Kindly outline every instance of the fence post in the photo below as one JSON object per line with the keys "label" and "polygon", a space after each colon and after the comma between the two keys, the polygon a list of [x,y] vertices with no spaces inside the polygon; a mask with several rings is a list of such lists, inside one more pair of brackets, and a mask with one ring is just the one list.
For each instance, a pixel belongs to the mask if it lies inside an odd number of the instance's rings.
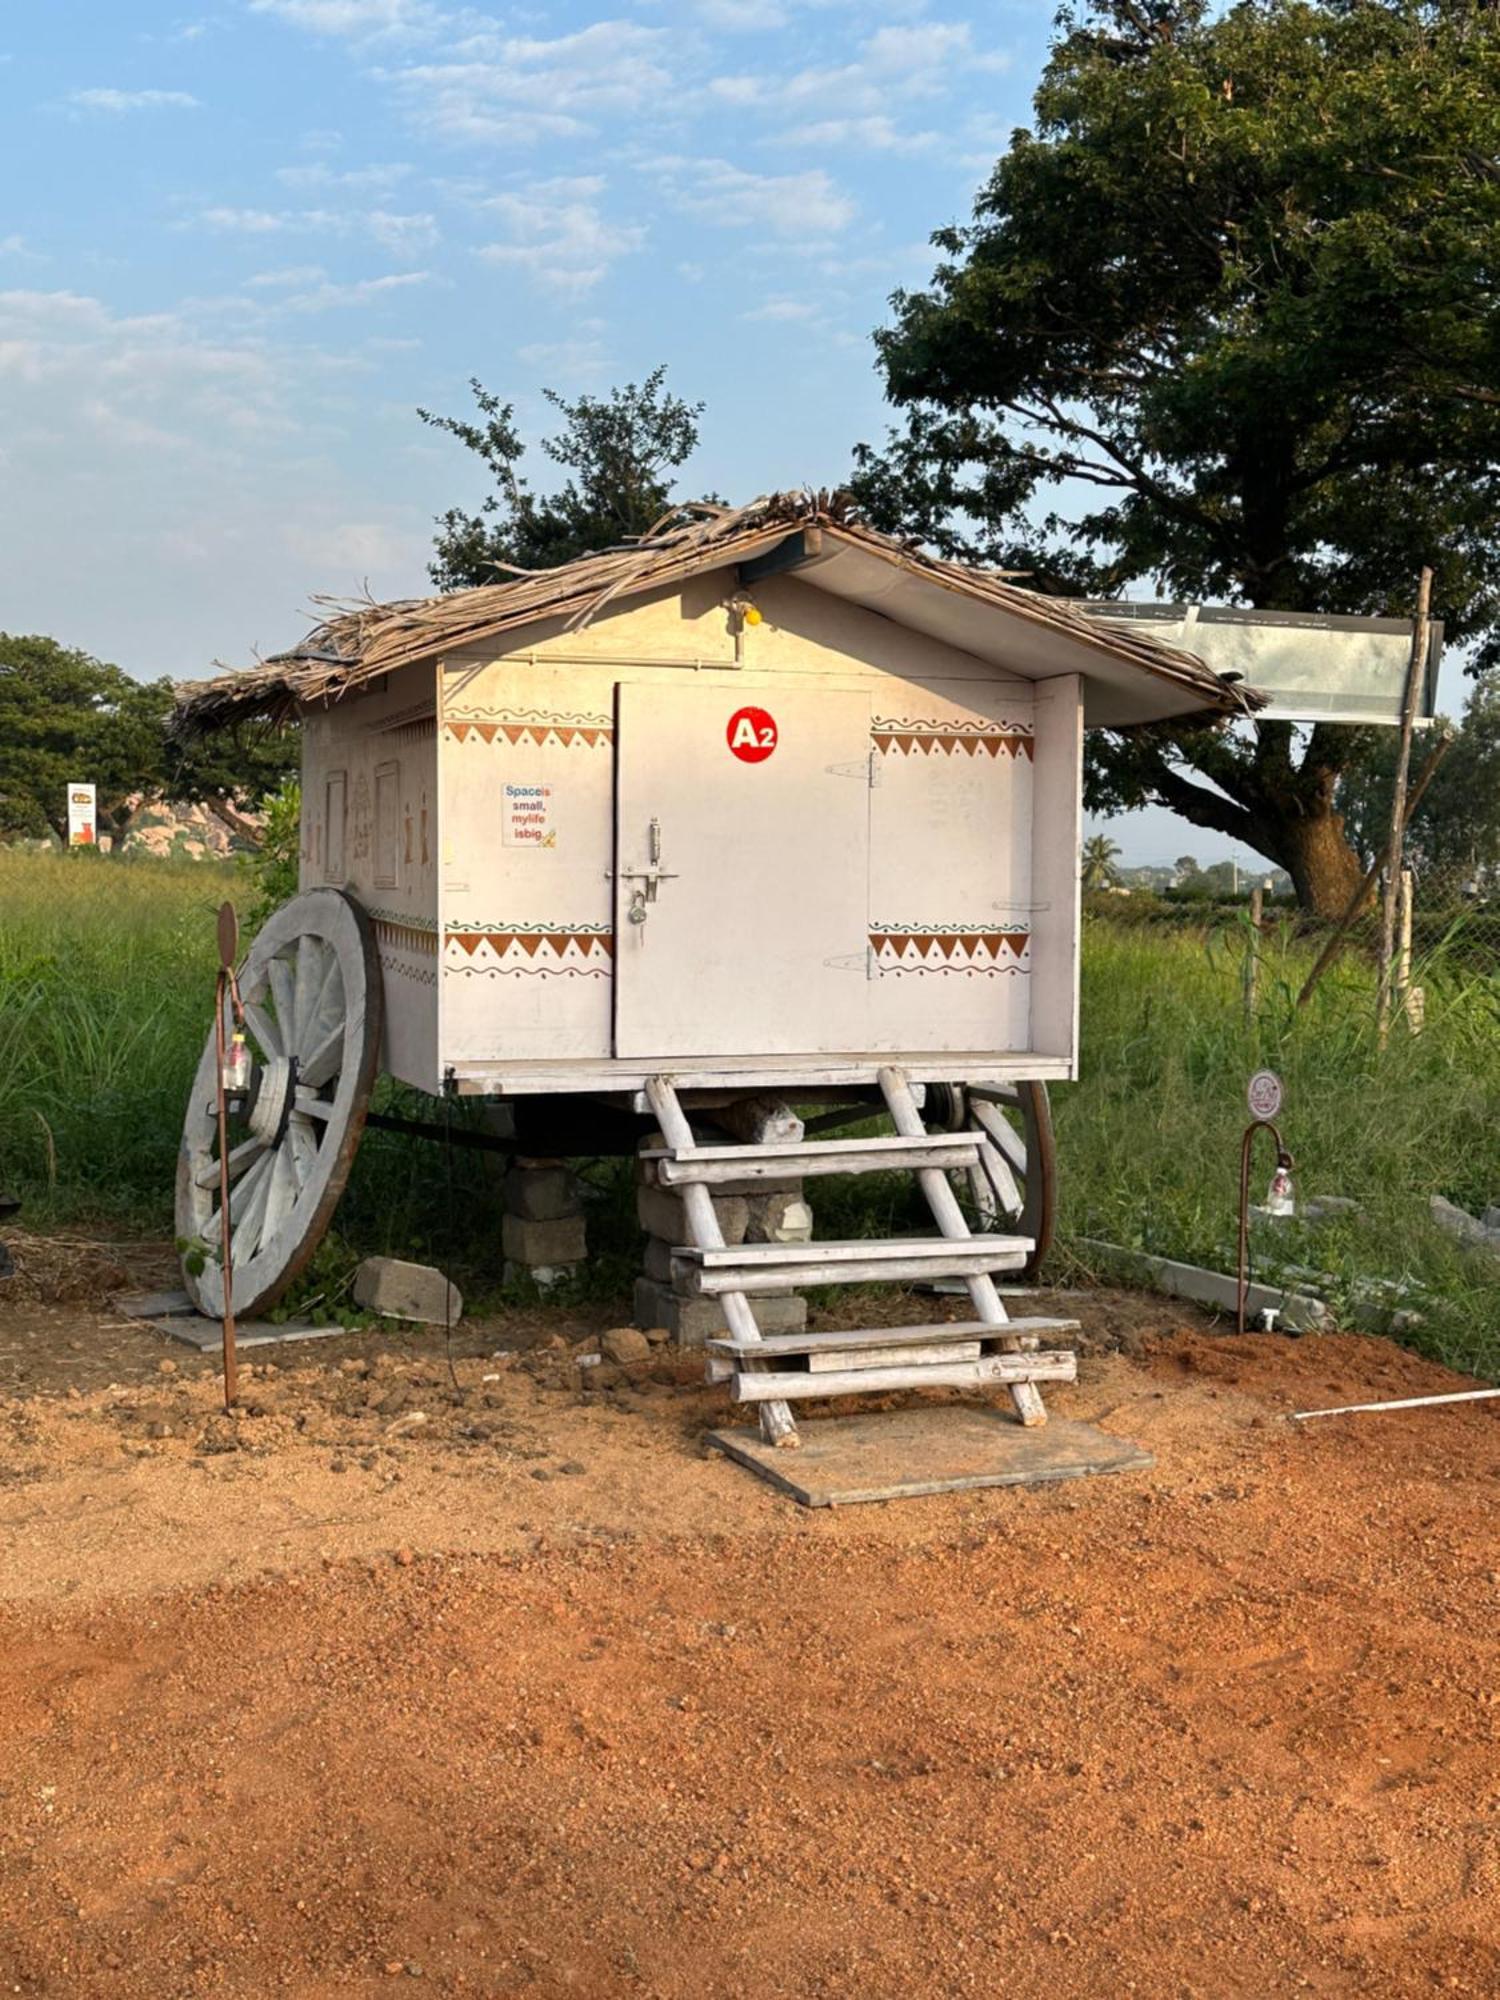
{"label": "fence post", "polygon": [[1407,681],[1404,695],[1385,875],[1377,995],[1377,1025],[1379,1045],[1384,1049],[1389,1035],[1392,973],[1398,896],[1401,876],[1412,734],[1428,654],[1432,569],[1424,566],[1420,578]]}
{"label": "fence post", "polygon": [[1264,888],[1258,886],[1251,891],[1249,907],[1250,924],[1247,948],[1243,971],[1244,1005],[1246,1024],[1253,1026],[1255,1018],[1258,987]]}

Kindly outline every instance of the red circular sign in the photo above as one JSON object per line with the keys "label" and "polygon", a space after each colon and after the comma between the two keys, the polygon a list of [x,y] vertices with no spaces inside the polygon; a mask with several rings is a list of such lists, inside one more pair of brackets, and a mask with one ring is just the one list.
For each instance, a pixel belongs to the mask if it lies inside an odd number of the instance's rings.
{"label": "red circular sign", "polygon": [[769,712],[760,707],[746,706],[736,711],[727,724],[726,739],[729,749],[735,757],[748,763],[758,763],[766,760],[777,748],[778,734],[776,722]]}

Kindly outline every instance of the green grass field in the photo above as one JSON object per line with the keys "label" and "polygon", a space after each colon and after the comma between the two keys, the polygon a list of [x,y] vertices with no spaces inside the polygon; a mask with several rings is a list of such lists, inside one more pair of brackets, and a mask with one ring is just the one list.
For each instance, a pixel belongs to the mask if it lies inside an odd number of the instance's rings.
{"label": "green grass field", "polygon": [[[1430,957],[1418,969],[1427,991],[1427,1030],[1415,1039],[1399,1027],[1385,1053],[1376,1048],[1369,966],[1354,959],[1334,971],[1304,1015],[1292,1003],[1312,948],[1288,938],[1266,951],[1256,1023],[1246,1025],[1240,1000],[1242,933],[1125,928],[1094,917],[1085,927],[1082,1080],[1055,1090],[1062,1199],[1061,1267],[1083,1237],[1231,1269],[1244,1081],[1263,1062],[1280,1071],[1288,1089],[1282,1129],[1297,1161],[1298,1192],[1345,1194],[1361,1203],[1360,1215],[1284,1239],[1286,1256],[1323,1274],[1342,1305],[1371,1277],[1420,1289],[1421,1344],[1458,1365],[1500,1376],[1500,1288],[1493,1267],[1458,1248],[1427,1220],[1428,1196],[1439,1192],[1475,1211],[1500,1200],[1500,982]],[[210,1019],[215,966],[214,911],[224,895],[251,906],[255,885],[235,866],[0,852],[0,1180],[25,1198],[27,1220],[167,1234],[183,1095]],[[497,1281],[498,1179],[483,1155],[368,1133],[316,1283],[337,1290],[356,1250],[439,1256],[483,1288]],[[602,1252],[590,1286],[623,1290],[635,1254],[627,1175],[619,1163],[599,1162],[592,1236]],[[891,1202],[890,1188],[827,1189],[825,1203]],[[1257,1154],[1254,1188],[1259,1199],[1270,1170],[1269,1152]]]}

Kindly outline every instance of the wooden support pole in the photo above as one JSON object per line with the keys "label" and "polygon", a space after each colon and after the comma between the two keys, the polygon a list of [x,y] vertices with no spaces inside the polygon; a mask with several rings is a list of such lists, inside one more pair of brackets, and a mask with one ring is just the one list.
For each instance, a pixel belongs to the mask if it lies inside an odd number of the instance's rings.
{"label": "wooden support pole", "polygon": [[1420,577],[1408,675],[1403,704],[1387,852],[1377,995],[1377,1025],[1379,1045],[1383,1048],[1388,1041],[1391,1006],[1392,970],[1404,840],[1407,823],[1407,796],[1413,728],[1425,673],[1428,652],[1432,570],[1425,566]]}

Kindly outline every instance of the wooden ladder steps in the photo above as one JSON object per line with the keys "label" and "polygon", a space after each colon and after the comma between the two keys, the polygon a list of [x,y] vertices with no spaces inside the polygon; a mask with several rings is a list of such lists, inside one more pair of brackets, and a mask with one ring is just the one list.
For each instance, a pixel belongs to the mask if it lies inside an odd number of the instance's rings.
{"label": "wooden ladder steps", "polygon": [[1037,1350],[1042,1337],[1077,1332],[1080,1322],[1065,1318],[1031,1317],[1013,1319],[1001,1327],[980,1321],[767,1335],[754,1344],[733,1338],[714,1337],[706,1341],[708,1382],[728,1381],[745,1359],[791,1360],[794,1370],[802,1357],[810,1373],[870,1368],[901,1363],[924,1366],[979,1359],[987,1351]]}
{"label": "wooden ladder steps", "polygon": [[977,1388],[1014,1383],[1076,1380],[1076,1355],[1070,1350],[1024,1353],[994,1353],[960,1361],[922,1362],[901,1361],[836,1370],[760,1370],[750,1373],[734,1370],[730,1390],[736,1402],[781,1401],[852,1394],[871,1394],[906,1388]]}
{"label": "wooden ladder steps", "polygon": [[644,1152],[641,1157],[649,1163],[661,1185],[674,1187],[690,1183],[722,1184],[837,1174],[927,1168],[962,1169],[978,1165],[987,1142],[980,1133],[961,1132],[910,1137],[900,1136],[755,1145],[695,1146]]}
{"label": "wooden ladder steps", "polygon": [[1008,1235],[978,1235],[961,1238],[862,1239],[785,1244],[744,1244],[720,1248],[676,1247],[672,1256],[685,1266],[689,1290],[706,1296],[733,1293],[756,1294],[810,1286],[872,1282],[906,1282],[938,1276],[976,1276],[1023,1266],[1032,1248],[1031,1238]]}

